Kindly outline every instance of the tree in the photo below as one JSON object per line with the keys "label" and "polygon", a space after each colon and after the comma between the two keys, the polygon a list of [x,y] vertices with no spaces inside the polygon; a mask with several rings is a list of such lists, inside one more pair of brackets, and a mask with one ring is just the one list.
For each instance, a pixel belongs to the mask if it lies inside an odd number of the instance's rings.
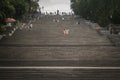
{"label": "tree", "polygon": [[37,11],[39,7],[38,1],[40,0],[1,0],[0,3],[0,24],[3,24],[5,22],[5,18],[12,17],[16,19],[21,19],[24,14],[29,13],[27,14],[32,13],[38,12]]}
{"label": "tree", "polygon": [[71,0],[71,7],[76,15],[82,16],[83,18],[88,19],[92,21],[96,22],[102,26],[104,27],[105,26],[112,22],[112,23],[114,22],[115,24],[115,22],[120,24],[120,0]]}
{"label": "tree", "polygon": [[5,18],[10,17],[12,17],[15,13],[15,9],[13,5],[12,6],[8,0],[1,0],[0,5],[0,24],[3,24],[5,20]]}

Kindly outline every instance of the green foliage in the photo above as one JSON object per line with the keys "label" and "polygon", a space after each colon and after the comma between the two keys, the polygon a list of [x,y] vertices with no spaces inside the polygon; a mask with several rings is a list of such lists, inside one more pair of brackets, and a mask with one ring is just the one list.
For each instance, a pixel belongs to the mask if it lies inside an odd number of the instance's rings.
{"label": "green foliage", "polygon": [[120,0],[71,0],[71,7],[76,15],[78,15],[86,19],[88,19],[92,21],[96,22],[102,26],[104,27],[105,26],[109,24],[110,23],[115,23],[120,24]]}
{"label": "green foliage", "polygon": [[1,25],[0,28],[0,34],[3,34],[6,30],[6,26],[5,25]]}
{"label": "green foliage", "polygon": [[24,14],[28,13],[28,14],[32,13],[37,12],[37,11],[39,7],[38,1],[40,0],[1,0],[0,3],[0,25],[4,24],[6,18],[11,17],[15,18],[16,19],[21,19]]}
{"label": "green foliage", "polygon": [[13,15],[15,13],[14,9],[15,10],[13,6],[13,4],[12,6],[8,0],[1,0],[0,5],[0,24],[3,23],[4,23],[5,18]]}

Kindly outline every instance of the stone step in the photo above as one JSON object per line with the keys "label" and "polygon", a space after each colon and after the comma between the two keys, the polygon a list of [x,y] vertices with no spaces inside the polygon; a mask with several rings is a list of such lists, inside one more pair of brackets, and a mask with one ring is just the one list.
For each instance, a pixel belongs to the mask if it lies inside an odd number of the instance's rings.
{"label": "stone step", "polygon": [[37,69],[32,68],[34,69],[30,68],[32,69],[3,69],[1,70],[0,68],[0,80],[119,80],[120,78],[120,70],[118,69],[113,70],[115,69],[74,69],[76,68],[72,69],[68,68],[69,69],[65,68],[65,69],[60,68],[56,69],[58,68],[53,69],[55,68],[49,69],[50,68],[46,69],[41,69],[35,68]]}

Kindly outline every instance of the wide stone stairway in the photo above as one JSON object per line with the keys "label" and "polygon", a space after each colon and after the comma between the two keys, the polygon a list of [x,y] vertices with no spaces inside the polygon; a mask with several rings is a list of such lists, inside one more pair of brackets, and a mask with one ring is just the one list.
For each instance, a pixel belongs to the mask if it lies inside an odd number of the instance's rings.
{"label": "wide stone stairway", "polygon": [[[80,20],[79,18],[80,24],[75,23],[79,20],[77,19],[76,19],[71,16],[44,16],[39,20],[33,22],[33,27],[29,29],[28,25],[21,29],[18,29],[12,37],[4,37],[0,42],[0,80],[120,80],[120,47],[118,47],[114,46],[106,36],[102,36],[98,34],[96,30],[91,28],[91,26],[87,25],[85,21],[81,18]],[[64,36],[63,31],[64,29],[69,29],[69,34]]]}

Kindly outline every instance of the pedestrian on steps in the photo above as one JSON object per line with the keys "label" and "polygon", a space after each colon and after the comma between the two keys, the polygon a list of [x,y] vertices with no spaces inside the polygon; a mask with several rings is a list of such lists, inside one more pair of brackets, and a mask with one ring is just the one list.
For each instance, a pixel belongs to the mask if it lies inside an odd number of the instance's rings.
{"label": "pedestrian on steps", "polygon": [[34,24],[30,23],[28,28],[30,29],[34,26],[32,25]]}
{"label": "pedestrian on steps", "polygon": [[68,35],[69,33],[69,29],[64,28],[63,31],[64,35]]}

